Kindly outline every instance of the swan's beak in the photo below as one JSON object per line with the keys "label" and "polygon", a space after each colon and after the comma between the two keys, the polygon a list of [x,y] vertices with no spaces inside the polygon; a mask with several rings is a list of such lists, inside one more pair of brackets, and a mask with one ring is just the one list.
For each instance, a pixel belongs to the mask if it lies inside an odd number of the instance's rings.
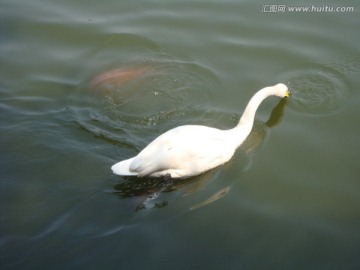
{"label": "swan's beak", "polygon": [[291,93],[289,92],[291,91],[287,90],[284,96],[285,99],[289,97]]}

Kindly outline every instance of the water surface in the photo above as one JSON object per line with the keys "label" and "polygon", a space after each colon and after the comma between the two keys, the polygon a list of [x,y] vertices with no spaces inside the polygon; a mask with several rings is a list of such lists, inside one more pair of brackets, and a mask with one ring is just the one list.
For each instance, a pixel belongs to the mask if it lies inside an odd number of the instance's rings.
{"label": "water surface", "polygon": [[[354,3],[354,11],[345,13],[266,12],[268,3],[245,1],[139,1],[128,3],[110,0],[100,2],[76,1],[11,0],[1,2],[0,55],[1,189],[1,261],[1,269],[99,269],[200,269],[266,269],[358,269],[360,265],[358,253],[360,247],[359,116],[360,112],[359,77],[359,5]],[[110,168],[115,162],[135,155],[153,139],[170,128],[185,124],[201,124],[224,129],[235,126],[250,97],[261,88],[279,82],[286,83],[293,93],[286,103],[274,97],[265,101],[258,111],[253,132],[228,164],[193,178],[168,184],[156,179],[130,179],[112,175]],[[302,5],[351,5],[333,0],[322,4],[305,1]]]}

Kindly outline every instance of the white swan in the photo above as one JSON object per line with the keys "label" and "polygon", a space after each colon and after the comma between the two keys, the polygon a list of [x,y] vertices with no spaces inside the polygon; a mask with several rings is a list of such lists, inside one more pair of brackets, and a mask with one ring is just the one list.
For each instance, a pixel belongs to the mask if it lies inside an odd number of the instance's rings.
{"label": "white swan", "polygon": [[185,178],[197,175],[223,164],[230,160],[236,150],[244,141],[252,129],[256,111],[263,100],[269,96],[274,95],[283,98],[287,98],[290,94],[286,85],[282,84],[277,85],[264,88],[258,91],[250,100],[237,126],[228,130],[222,130],[210,127],[197,125],[186,125],[177,127],[166,132],[155,139],[136,156],[132,158],[119,162],[112,166],[113,173],[119,175],[144,177],[142,176],[157,177]]}

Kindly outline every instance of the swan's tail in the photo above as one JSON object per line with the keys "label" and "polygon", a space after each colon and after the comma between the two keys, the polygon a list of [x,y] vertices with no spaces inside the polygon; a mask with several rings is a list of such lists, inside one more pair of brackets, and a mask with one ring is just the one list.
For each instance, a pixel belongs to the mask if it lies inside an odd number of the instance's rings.
{"label": "swan's tail", "polygon": [[122,161],[121,161],[113,165],[111,168],[114,174],[126,176],[135,176],[139,174],[136,172],[130,171],[129,167],[130,167],[131,162],[133,161],[135,157],[129,159]]}

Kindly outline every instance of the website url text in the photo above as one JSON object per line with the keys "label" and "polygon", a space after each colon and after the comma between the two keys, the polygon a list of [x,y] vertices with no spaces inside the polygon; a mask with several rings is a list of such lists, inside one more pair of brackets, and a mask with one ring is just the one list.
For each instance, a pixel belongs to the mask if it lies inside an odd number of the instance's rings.
{"label": "website url text", "polygon": [[266,13],[283,13],[287,12],[300,13],[337,13],[354,12],[354,7],[348,6],[341,6],[337,7],[324,5],[320,6],[310,5],[312,6],[298,6],[278,5],[274,5],[271,4],[267,5],[262,5],[261,12]]}

